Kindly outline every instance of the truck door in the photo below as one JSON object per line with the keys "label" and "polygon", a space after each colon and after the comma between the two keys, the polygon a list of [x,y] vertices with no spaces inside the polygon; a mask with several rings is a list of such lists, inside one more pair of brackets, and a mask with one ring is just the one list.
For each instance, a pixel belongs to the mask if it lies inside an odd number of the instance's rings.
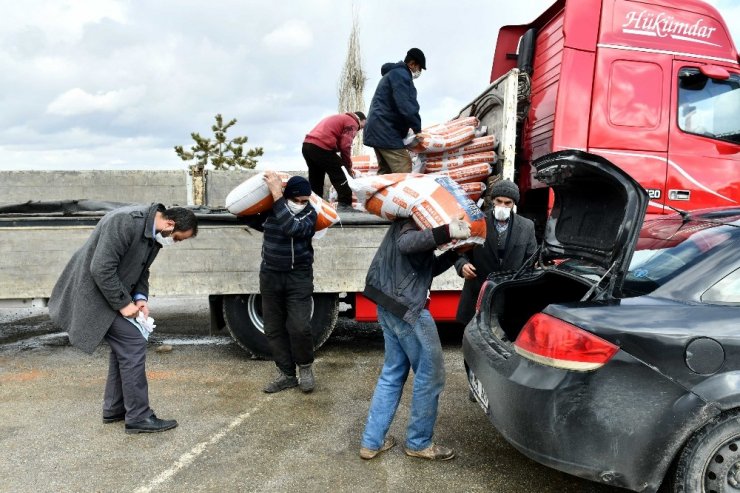
{"label": "truck door", "polygon": [[674,64],[674,86],[671,110],[672,114],[669,135],[669,149],[665,204],[678,209],[689,210],[718,206],[728,206],[740,203],[740,111],[740,75],[721,67],[703,65],[692,62],[676,60]]}

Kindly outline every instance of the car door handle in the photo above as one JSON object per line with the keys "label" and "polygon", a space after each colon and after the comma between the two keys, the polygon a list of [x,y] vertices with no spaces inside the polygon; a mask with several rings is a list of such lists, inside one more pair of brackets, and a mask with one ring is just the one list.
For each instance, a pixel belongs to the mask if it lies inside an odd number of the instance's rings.
{"label": "car door handle", "polygon": [[668,196],[669,200],[684,201],[690,200],[690,194],[691,194],[690,190],[677,190],[673,189],[669,191]]}

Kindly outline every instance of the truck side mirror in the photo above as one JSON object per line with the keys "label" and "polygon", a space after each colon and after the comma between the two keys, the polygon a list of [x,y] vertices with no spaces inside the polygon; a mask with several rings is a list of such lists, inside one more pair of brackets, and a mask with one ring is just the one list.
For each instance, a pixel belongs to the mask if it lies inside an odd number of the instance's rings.
{"label": "truck side mirror", "polygon": [[731,75],[729,71],[722,67],[713,65],[703,65],[699,67],[700,72],[707,77],[716,80],[729,80]]}

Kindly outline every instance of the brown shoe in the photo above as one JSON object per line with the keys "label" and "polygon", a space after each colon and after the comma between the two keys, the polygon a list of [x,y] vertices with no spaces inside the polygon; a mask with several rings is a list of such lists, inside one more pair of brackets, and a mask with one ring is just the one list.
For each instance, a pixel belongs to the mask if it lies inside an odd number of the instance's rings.
{"label": "brown shoe", "polygon": [[421,458],[431,460],[449,460],[455,458],[455,453],[453,449],[439,445],[433,443],[433,444],[426,448],[421,450],[412,450],[408,448],[405,448],[405,452],[408,456]]}
{"label": "brown shoe", "polygon": [[379,454],[390,449],[396,445],[396,441],[394,437],[389,434],[384,441],[383,445],[379,450],[375,450],[363,447],[361,447],[359,456],[363,459],[368,460],[375,458]]}

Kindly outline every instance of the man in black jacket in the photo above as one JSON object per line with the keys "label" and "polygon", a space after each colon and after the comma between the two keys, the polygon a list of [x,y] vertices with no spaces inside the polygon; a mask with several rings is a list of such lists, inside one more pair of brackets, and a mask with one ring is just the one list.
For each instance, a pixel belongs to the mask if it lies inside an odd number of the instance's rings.
{"label": "man in black jacket", "polygon": [[520,193],[516,184],[509,180],[502,180],[493,185],[490,192],[494,206],[486,215],[486,239],[484,245],[479,245],[459,258],[455,264],[458,275],[466,279],[461,293],[456,317],[457,321],[465,325],[472,319],[475,313],[475,305],[481,286],[491,272],[514,271],[520,268],[524,262],[533,255],[537,247],[535,235],[534,223],[529,219],[514,213],[513,208],[520,200]]}
{"label": "man in black jacket", "polygon": [[470,235],[470,225],[460,219],[453,220],[450,224],[420,231],[410,218],[393,222],[380,245],[367,274],[366,287],[363,294],[378,305],[378,319],[384,334],[385,348],[384,364],[371,403],[361,443],[360,457],[369,460],[395,445],[395,439],[387,433],[396,411],[410,369],[414,370],[414,385],[404,453],[410,456],[433,460],[448,460],[454,457],[454,450],[431,442],[437,415],[438,400],[445,383],[444,361],[437,328],[426,305],[433,277],[450,268],[457,257],[456,251],[449,251],[437,257],[434,252],[437,246],[447,243],[453,239],[467,239]]}
{"label": "man in black jacket", "polygon": [[265,180],[275,202],[262,227],[264,233],[260,274],[260,290],[265,331],[278,371],[278,377],[263,389],[265,393],[272,393],[298,386],[299,381],[296,375],[296,364],[299,368],[300,388],[303,392],[311,392],[315,385],[312,367],[314,356],[312,335],[310,326],[311,310],[311,299],[313,292],[313,257],[312,238],[315,233],[317,212],[309,203],[311,188],[307,179],[297,176],[291,177],[283,192],[281,180],[274,171],[265,171]]}

